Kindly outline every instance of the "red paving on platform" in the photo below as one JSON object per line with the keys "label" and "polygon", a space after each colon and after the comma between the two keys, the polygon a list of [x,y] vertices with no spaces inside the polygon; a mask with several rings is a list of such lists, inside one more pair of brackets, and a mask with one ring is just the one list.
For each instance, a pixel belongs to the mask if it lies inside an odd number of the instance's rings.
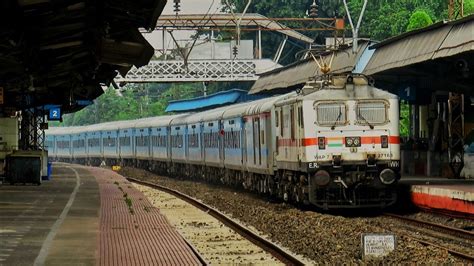
{"label": "red paving on platform", "polygon": [[182,237],[169,223],[159,210],[153,206],[141,192],[136,189],[123,177],[112,171],[98,168],[91,168],[91,172],[96,178],[99,184],[101,203],[100,216],[99,265],[201,265],[200,261]]}

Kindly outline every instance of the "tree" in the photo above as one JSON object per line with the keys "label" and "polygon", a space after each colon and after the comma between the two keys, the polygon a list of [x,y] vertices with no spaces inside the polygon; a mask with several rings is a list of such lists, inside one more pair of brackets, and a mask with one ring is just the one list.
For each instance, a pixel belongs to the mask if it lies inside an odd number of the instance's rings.
{"label": "tree", "polygon": [[465,0],[464,3],[464,14],[465,16],[470,15],[474,13],[474,0]]}
{"label": "tree", "polygon": [[407,31],[410,31],[426,27],[432,24],[433,24],[433,22],[429,15],[424,11],[420,10],[416,11],[410,16],[409,23],[407,27]]}

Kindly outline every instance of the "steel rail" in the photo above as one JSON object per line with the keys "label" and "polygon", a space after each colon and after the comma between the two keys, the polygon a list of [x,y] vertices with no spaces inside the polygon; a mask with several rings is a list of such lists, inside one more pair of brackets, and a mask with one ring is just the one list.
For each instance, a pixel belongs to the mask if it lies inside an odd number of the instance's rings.
{"label": "steel rail", "polygon": [[139,180],[134,178],[126,177],[128,181],[147,186],[154,189],[157,189],[170,194],[185,201],[199,209],[209,214],[248,240],[266,251],[286,265],[304,265],[304,262],[303,262],[277,245],[254,233],[242,225],[236,222],[224,214],[213,208],[185,194],[173,189],[163,186],[146,181]]}
{"label": "steel rail", "polygon": [[425,245],[433,246],[434,247],[445,250],[447,252],[452,255],[466,260],[470,262],[474,262],[474,256],[473,256],[445,247],[432,242],[416,238],[409,235],[403,235],[406,237],[422,244]]}
{"label": "steel rail", "polygon": [[384,213],[384,215],[390,217],[394,218],[422,226],[426,226],[438,229],[452,235],[456,235],[457,237],[465,239],[474,241],[474,232],[469,231],[440,224],[434,223],[428,221],[420,220],[408,217],[395,214],[391,213]]}
{"label": "steel rail", "polygon": [[[474,240],[474,232],[469,231],[444,225],[416,219],[395,214],[391,213],[383,213],[384,216],[390,217],[413,224],[417,225],[423,228],[428,227],[442,231],[450,235],[454,235],[459,238],[462,238],[468,240]],[[469,254],[464,253],[454,250],[450,248],[439,245],[430,241],[420,239],[407,234],[404,236],[420,243],[424,245],[428,245],[436,247],[442,249],[455,256],[469,261],[474,263],[474,256]]]}

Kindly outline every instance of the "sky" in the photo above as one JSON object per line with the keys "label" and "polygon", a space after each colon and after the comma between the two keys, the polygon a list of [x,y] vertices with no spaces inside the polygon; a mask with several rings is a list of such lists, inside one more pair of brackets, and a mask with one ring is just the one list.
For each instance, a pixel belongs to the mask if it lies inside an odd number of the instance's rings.
{"label": "sky", "polygon": [[[181,0],[181,10],[179,13],[180,15],[189,14],[206,14],[211,6],[210,14],[219,13],[221,8],[220,0]],[[161,31],[156,31],[150,34],[144,34],[145,37],[155,49],[161,49],[163,46],[162,35]],[[168,15],[175,14],[173,5],[174,5],[173,0],[168,0],[165,8],[163,13]],[[175,39],[188,39],[194,32],[184,31],[174,33]],[[173,45],[171,37],[167,36],[167,45],[170,49]]]}

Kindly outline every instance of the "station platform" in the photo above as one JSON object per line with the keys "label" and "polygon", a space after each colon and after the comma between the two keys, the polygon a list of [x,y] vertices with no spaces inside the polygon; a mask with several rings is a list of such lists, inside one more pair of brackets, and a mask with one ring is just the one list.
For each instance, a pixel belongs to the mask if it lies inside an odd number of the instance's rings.
{"label": "station platform", "polygon": [[52,180],[43,182],[42,186],[30,185],[13,186],[0,184],[0,265],[157,265],[203,265],[202,261],[194,250],[170,224],[160,211],[151,204],[144,195],[133,187],[126,179],[110,170],[63,164],[54,164]]}
{"label": "station platform", "polygon": [[399,183],[403,191],[403,188],[409,193],[405,194],[401,194],[410,198],[411,203],[421,208],[434,210],[442,212],[449,213],[456,215],[474,218],[474,179],[452,179],[437,177],[425,177],[403,176]]}

